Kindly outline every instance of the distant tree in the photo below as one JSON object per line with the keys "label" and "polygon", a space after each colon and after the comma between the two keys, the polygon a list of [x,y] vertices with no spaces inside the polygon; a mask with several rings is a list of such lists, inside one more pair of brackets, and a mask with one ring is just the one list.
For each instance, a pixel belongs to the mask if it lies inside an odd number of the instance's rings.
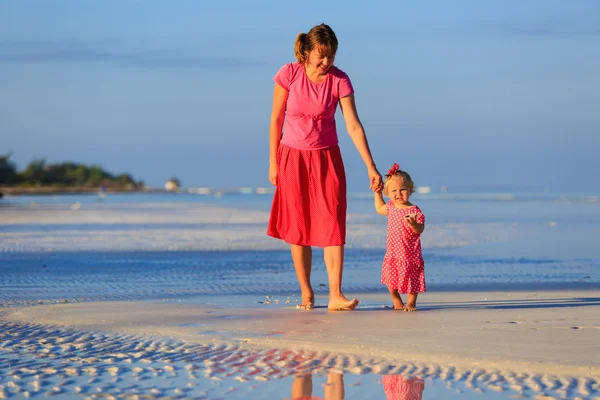
{"label": "distant tree", "polygon": [[94,187],[105,186],[119,188],[130,188],[143,187],[143,181],[140,186],[130,174],[122,174],[115,176],[104,170],[99,166],[89,166],[79,163],[68,162],[52,164],[47,164],[45,159],[36,159],[31,162],[24,171],[19,174],[14,165],[9,159],[10,155],[0,156],[0,184],[5,184],[9,185],[21,183],[22,182],[31,185],[81,186]]}
{"label": "distant tree", "polygon": [[79,183],[73,173],[77,169],[77,165],[73,163],[62,163],[60,164],[51,164],[46,166],[44,176],[44,183],[48,184],[69,185],[75,185]]}
{"label": "distant tree", "polygon": [[45,170],[46,163],[45,159],[37,159],[30,162],[30,163],[25,170],[21,175],[22,176],[22,180],[28,183],[33,184],[44,184]]}
{"label": "distant tree", "polygon": [[123,186],[135,186],[135,182],[133,178],[128,174],[122,174],[117,176],[116,175],[115,181],[118,185]]}
{"label": "distant tree", "polygon": [[88,169],[88,173],[87,184],[91,186],[98,186],[105,183],[106,180],[110,181],[114,180],[113,176],[106,172],[102,170],[101,166],[93,166]]}
{"label": "distant tree", "polygon": [[88,171],[86,167],[82,164],[79,164],[75,166],[75,167],[68,171],[68,175],[74,182],[74,184],[79,185],[83,185],[87,182],[88,178]]}
{"label": "distant tree", "polygon": [[10,159],[11,153],[4,155],[0,156],[0,184],[7,185],[18,184],[21,180],[18,173],[15,165]]}

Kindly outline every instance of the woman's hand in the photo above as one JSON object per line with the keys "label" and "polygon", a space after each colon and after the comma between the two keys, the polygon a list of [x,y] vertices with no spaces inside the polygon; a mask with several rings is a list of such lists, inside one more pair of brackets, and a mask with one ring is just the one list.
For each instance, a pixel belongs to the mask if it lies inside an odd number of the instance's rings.
{"label": "woman's hand", "polygon": [[380,192],[383,188],[382,177],[381,175],[375,167],[371,168],[370,168],[368,173],[370,182],[370,187],[373,192]]}
{"label": "woman's hand", "polygon": [[277,182],[278,172],[278,168],[277,164],[273,163],[271,163],[269,167],[269,179],[272,185],[275,186],[276,186]]}

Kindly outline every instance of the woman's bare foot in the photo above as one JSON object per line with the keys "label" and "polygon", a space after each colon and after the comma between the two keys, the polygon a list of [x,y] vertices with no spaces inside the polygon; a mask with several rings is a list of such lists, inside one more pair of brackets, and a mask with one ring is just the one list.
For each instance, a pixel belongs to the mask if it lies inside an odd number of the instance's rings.
{"label": "woman's bare foot", "polygon": [[335,299],[330,299],[328,306],[328,309],[334,311],[347,311],[354,310],[359,303],[360,302],[356,299],[349,300],[343,296]]}
{"label": "woman's bare foot", "polygon": [[303,294],[302,299],[302,303],[296,306],[296,308],[304,310],[312,310],[314,307],[314,293],[310,293],[310,295],[304,296]]}
{"label": "woman's bare foot", "polygon": [[416,305],[414,304],[408,304],[404,307],[404,311],[407,312],[413,312],[417,311]]}

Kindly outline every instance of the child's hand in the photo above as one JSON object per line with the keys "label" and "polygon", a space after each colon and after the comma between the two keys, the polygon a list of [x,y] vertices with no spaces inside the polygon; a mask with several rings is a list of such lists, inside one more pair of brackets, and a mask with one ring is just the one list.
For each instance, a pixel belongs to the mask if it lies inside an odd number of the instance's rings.
{"label": "child's hand", "polygon": [[380,191],[382,191],[381,190],[383,186],[382,177],[381,175],[376,168],[372,167],[369,171],[370,188],[376,193]]}
{"label": "child's hand", "polygon": [[406,214],[404,218],[406,223],[410,225],[411,226],[416,226],[418,223],[416,217],[417,219],[417,214]]}

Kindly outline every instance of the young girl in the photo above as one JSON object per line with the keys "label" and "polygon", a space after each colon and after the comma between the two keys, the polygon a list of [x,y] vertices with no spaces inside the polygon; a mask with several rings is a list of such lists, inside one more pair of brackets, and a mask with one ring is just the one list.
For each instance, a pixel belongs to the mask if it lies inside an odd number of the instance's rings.
{"label": "young girl", "polygon": [[[395,310],[416,311],[416,304],[418,293],[426,291],[424,272],[424,262],[422,256],[420,236],[424,230],[425,218],[419,207],[410,203],[409,199],[414,190],[414,184],[409,174],[399,168],[398,164],[394,164],[386,175],[383,192],[390,200],[386,205],[381,191],[374,193],[374,205],[377,213],[388,216],[387,248],[382,267],[382,283],[388,286]],[[405,306],[400,295],[408,293],[408,299]]]}

